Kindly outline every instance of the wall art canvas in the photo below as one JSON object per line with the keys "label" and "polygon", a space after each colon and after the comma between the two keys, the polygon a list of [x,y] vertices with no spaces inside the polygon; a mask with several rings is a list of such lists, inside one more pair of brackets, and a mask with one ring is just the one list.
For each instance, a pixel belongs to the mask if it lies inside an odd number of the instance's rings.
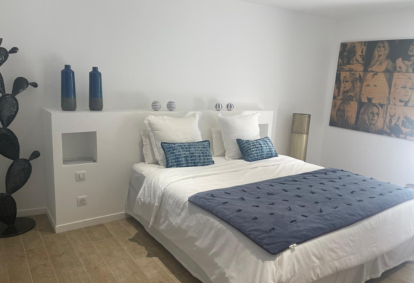
{"label": "wall art canvas", "polygon": [[330,120],[330,126],[394,137],[402,139],[414,140],[414,39],[409,40],[388,40],[351,42],[341,43],[339,54]]}

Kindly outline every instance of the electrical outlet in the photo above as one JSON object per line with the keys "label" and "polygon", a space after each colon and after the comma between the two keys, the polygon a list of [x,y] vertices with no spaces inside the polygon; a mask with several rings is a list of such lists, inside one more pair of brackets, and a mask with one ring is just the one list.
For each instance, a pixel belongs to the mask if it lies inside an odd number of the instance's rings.
{"label": "electrical outlet", "polygon": [[75,177],[76,181],[85,181],[86,179],[86,171],[78,171],[76,172],[75,173]]}
{"label": "electrical outlet", "polygon": [[77,206],[86,206],[87,204],[87,196],[81,196],[77,197]]}

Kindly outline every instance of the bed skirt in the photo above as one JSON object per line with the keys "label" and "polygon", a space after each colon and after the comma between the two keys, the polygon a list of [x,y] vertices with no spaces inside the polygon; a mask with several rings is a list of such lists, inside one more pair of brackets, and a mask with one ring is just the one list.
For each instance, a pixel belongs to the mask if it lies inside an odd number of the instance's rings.
{"label": "bed skirt", "polygon": [[[364,264],[356,266],[352,268],[338,272],[324,278],[314,281],[314,283],[362,283],[374,278],[380,277],[382,273],[399,265],[405,262],[414,260],[414,239],[413,237],[392,250]],[[149,223],[138,215],[134,214],[133,210],[136,200],[138,194],[135,189],[131,188],[129,190],[125,208],[127,214],[133,217],[143,225],[145,229],[175,257],[192,275],[204,283],[213,283],[208,277],[201,267],[191,258],[153,226],[149,228]],[[278,283],[276,282],[267,282],[270,283]]]}

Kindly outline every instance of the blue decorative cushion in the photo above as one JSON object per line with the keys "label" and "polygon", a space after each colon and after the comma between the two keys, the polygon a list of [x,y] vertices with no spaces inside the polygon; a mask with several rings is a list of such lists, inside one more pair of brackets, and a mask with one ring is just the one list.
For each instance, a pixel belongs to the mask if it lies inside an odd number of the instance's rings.
{"label": "blue decorative cushion", "polygon": [[278,155],[269,137],[259,139],[255,140],[248,140],[236,139],[243,157],[245,161],[251,162],[274,157],[277,157]]}
{"label": "blue decorative cushion", "polygon": [[166,168],[177,167],[184,167],[203,166],[210,165],[214,164],[210,150],[210,142],[207,140],[203,141],[184,143],[172,143],[162,142],[161,145],[164,151],[166,158]]}

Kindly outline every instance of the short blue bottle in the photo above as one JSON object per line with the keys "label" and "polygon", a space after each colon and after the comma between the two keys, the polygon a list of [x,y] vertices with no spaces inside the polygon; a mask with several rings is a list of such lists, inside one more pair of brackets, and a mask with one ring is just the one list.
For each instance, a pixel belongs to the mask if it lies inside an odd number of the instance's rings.
{"label": "short blue bottle", "polygon": [[75,75],[73,70],[72,70],[70,65],[65,65],[65,67],[61,72],[61,106],[62,110],[67,111],[75,111],[76,109],[76,96],[75,79]]}
{"label": "short blue bottle", "polygon": [[89,74],[89,107],[91,111],[101,111],[103,108],[102,85],[102,76],[100,72],[98,71],[98,67],[93,67],[92,71]]}

